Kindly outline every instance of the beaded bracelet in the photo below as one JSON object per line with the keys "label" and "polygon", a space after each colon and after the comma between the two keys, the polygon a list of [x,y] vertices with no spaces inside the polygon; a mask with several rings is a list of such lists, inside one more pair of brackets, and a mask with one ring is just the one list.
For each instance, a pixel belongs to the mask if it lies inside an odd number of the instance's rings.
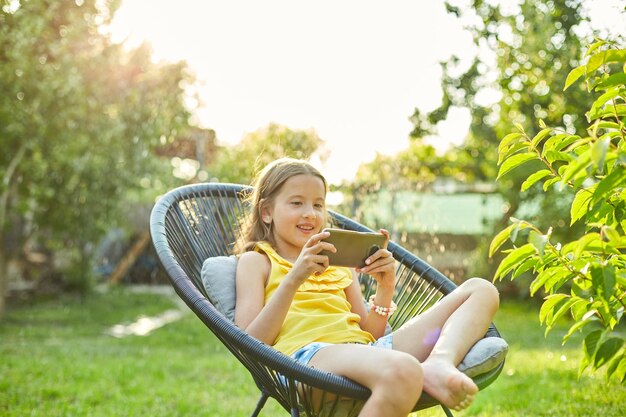
{"label": "beaded bracelet", "polygon": [[371,295],[369,299],[369,303],[370,309],[371,310],[380,315],[384,317],[388,317],[392,315],[395,311],[397,309],[397,305],[392,301],[391,302],[391,306],[389,307],[385,307],[377,305],[376,305],[374,301],[375,295]]}

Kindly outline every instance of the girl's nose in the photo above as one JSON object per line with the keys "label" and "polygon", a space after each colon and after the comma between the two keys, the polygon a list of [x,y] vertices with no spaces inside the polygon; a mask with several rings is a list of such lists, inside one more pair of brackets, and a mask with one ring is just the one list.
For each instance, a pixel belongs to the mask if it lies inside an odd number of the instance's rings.
{"label": "girl's nose", "polygon": [[309,205],[308,207],[307,205],[304,211],[304,217],[311,218],[316,216],[316,211],[315,213],[314,207]]}

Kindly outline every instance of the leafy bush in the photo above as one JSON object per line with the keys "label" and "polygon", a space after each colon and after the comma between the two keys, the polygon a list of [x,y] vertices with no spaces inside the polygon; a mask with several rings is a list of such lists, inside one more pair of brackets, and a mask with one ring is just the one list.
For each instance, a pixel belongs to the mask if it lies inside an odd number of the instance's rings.
{"label": "leafy bush", "polygon": [[495,236],[490,245],[490,257],[509,240],[514,248],[503,250],[506,255],[500,263],[494,278],[499,280],[509,275],[513,280],[529,272],[534,278],[530,285],[531,295],[543,290],[547,294],[540,311],[540,321],[546,325],[546,334],[565,313],[571,315],[573,323],[563,338],[564,343],[575,332],[584,332],[583,357],[580,364],[579,375],[590,366],[593,371],[606,367],[607,379],[616,379],[622,383],[626,382],[626,357],[625,336],[617,331],[626,306],[626,51],[607,41],[597,40],[586,52],[586,63],[572,70],[567,77],[565,90],[581,78],[586,84],[588,93],[597,96],[590,109],[585,113],[589,126],[583,136],[540,123],[542,130],[533,137],[528,136],[521,127],[503,138],[499,144],[498,179],[526,162],[539,160],[545,167],[529,175],[521,187],[522,192],[542,184],[544,192],[552,187],[573,198],[570,208],[570,226],[580,221],[585,225],[584,232],[577,239],[566,242],[553,242],[552,227],[543,232],[529,222],[518,219]]}

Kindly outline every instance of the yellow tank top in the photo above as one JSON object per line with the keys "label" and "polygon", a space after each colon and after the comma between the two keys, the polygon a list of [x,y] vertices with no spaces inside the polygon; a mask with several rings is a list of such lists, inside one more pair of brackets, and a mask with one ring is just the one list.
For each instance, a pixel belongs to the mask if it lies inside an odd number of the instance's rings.
{"label": "yellow tank top", "polygon": [[[374,342],[375,338],[368,332],[361,329],[359,325],[360,316],[352,312],[344,291],[352,282],[352,272],[347,268],[330,266],[324,273],[317,276],[312,275],[298,288],[281,329],[272,346],[285,354],[290,355],[302,347],[313,342],[344,343],[365,343]],[[259,242],[254,249],[258,252],[264,253],[269,257],[271,264],[271,271],[265,290],[265,304],[269,300],[286,274],[290,271],[293,265],[282,257],[266,242]]]}

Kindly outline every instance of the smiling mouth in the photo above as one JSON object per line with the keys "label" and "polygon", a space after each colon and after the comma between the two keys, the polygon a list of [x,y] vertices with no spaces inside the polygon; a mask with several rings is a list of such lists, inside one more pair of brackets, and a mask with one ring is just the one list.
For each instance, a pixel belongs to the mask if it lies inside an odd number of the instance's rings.
{"label": "smiling mouth", "polygon": [[314,230],[314,227],[312,226],[297,226],[298,229],[305,232],[310,232]]}

